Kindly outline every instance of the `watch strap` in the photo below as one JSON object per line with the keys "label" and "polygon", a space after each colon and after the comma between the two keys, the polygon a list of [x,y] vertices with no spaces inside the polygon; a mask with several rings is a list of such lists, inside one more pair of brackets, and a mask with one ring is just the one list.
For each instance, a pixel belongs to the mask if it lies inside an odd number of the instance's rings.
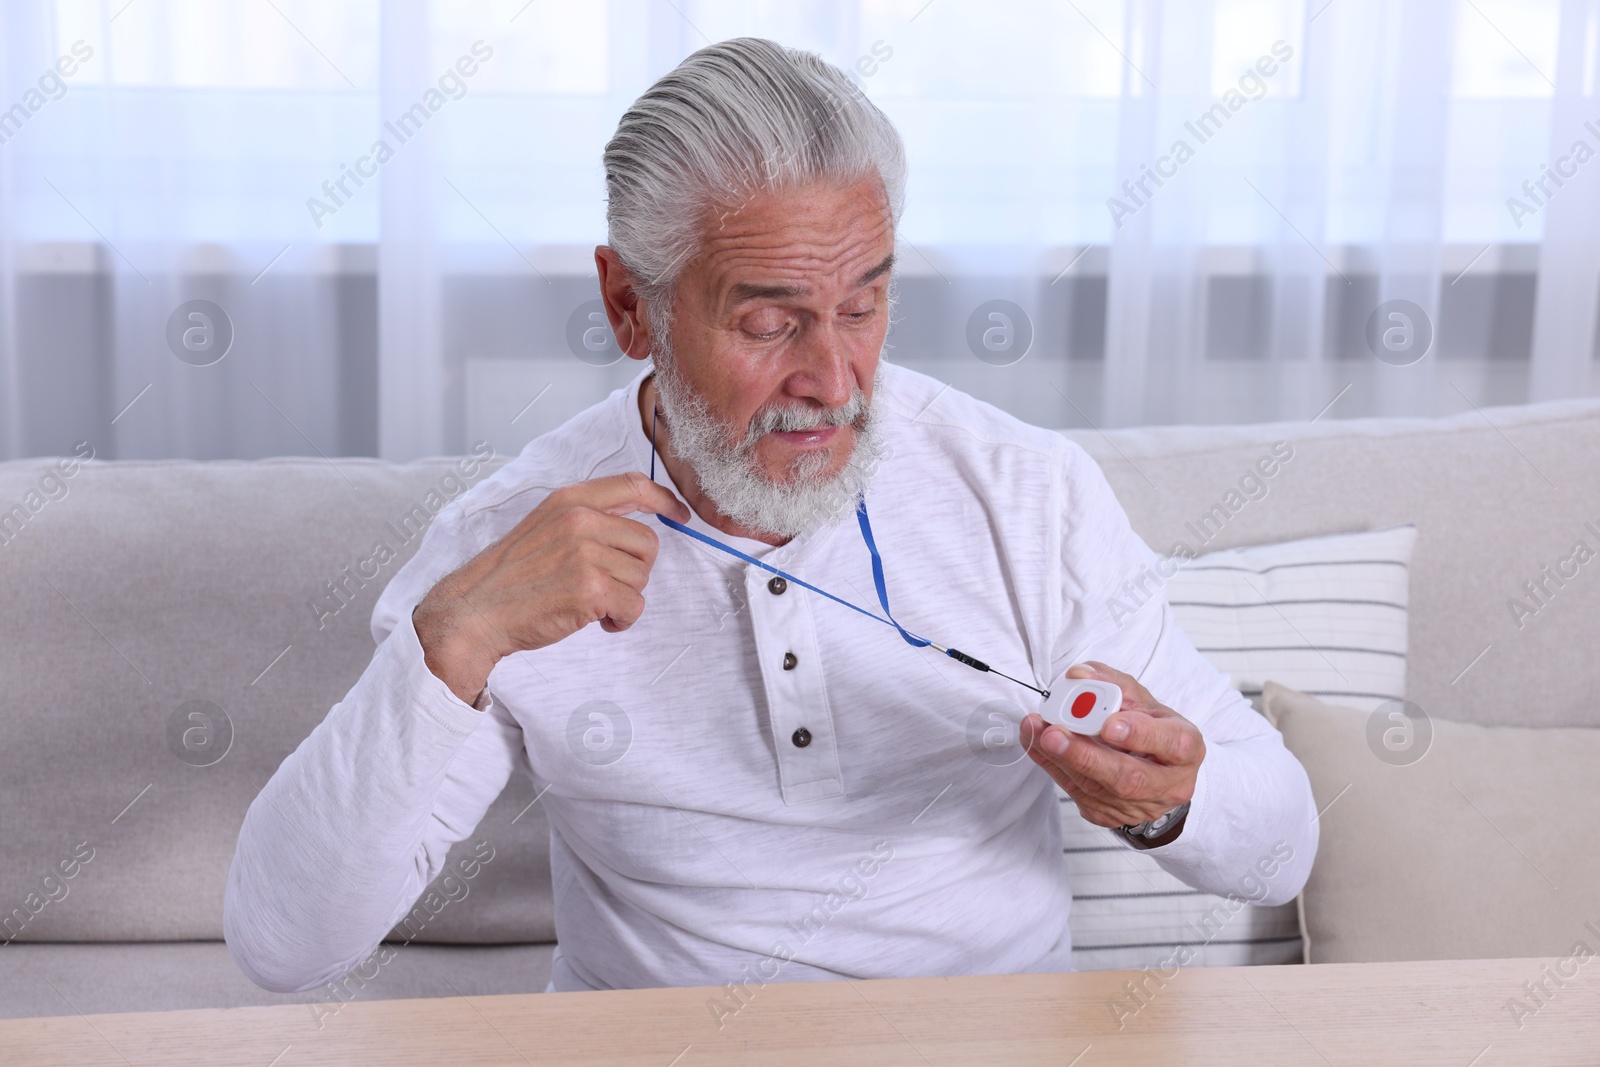
{"label": "watch strap", "polygon": [[1185,819],[1190,807],[1190,802],[1186,801],[1155,819],[1137,824],[1124,826],[1119,829],[1124,837],[1137,848],[1144,849],[1157,847],[1176,837]]}

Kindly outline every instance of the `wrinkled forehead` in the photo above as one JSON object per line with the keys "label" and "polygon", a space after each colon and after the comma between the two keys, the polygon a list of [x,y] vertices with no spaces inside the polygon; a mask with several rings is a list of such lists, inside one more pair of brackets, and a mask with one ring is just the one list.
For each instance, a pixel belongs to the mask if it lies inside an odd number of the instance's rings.
{"label": "wrinkled forehead", "polygon": [[699,252],[684,273],[716,307],[724,309],[753,300],[803,302],[812,299],[836,299],[890,275],[894,261],[894,224],[881,179],[871,176],[847,183],[825,182],[757,192],[734,204],[707,210]]}

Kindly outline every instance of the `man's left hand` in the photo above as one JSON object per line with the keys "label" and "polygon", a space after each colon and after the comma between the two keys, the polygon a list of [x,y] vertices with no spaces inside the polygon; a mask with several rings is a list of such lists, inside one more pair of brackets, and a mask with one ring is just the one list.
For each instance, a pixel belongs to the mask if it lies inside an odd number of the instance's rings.
{"label": "man's left hand", "polygon": [[1197,726],[1157,701],[1136,678],[1094,660],[1074,666],[1066,673],[1068,679],[1099,679],[1116,683],[1123,693],[1121,709],[1106,720],[1099,737],[1080,735],[1047,723],[1036,713],[1027,715],[1020,725],[1020,741],[1028,754],[1075,800],[1082,815],[1093,824],[1114,828],[1153,820],[1192,798],[1199,768],[1205,754],[1205,743]]}

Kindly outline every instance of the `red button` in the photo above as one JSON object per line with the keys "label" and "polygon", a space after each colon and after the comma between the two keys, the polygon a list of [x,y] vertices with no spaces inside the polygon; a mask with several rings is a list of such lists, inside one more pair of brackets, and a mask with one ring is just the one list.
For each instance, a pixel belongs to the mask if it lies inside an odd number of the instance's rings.
{"label": "red button", "polygon": [[1096,701],[1095,693],[1087,691],[1082,693],[1074,700],[1070,710],[1072,716],[1080,719],[1086,717],[1093,711]]}

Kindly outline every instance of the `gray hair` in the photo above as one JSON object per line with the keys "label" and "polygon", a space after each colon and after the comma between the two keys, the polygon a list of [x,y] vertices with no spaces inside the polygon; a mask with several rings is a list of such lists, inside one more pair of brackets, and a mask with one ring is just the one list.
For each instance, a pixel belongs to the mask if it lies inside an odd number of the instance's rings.
{"label": "gray hair", "polygon": [[711,210],[734,209],[758,192],[778,191],[822,179],[847,184],[874,172],[882,181],[892,219],[897,225],[903,209],[906,168],[903,143],[891,122],[840,69],[812,53],[749,37],[727,40],[696,51],[649,88],[623,115],[603,154],[607,189],[608,243],[632,274],[654,322],[670,321],[666,304],[679,273],[697,252]]}

